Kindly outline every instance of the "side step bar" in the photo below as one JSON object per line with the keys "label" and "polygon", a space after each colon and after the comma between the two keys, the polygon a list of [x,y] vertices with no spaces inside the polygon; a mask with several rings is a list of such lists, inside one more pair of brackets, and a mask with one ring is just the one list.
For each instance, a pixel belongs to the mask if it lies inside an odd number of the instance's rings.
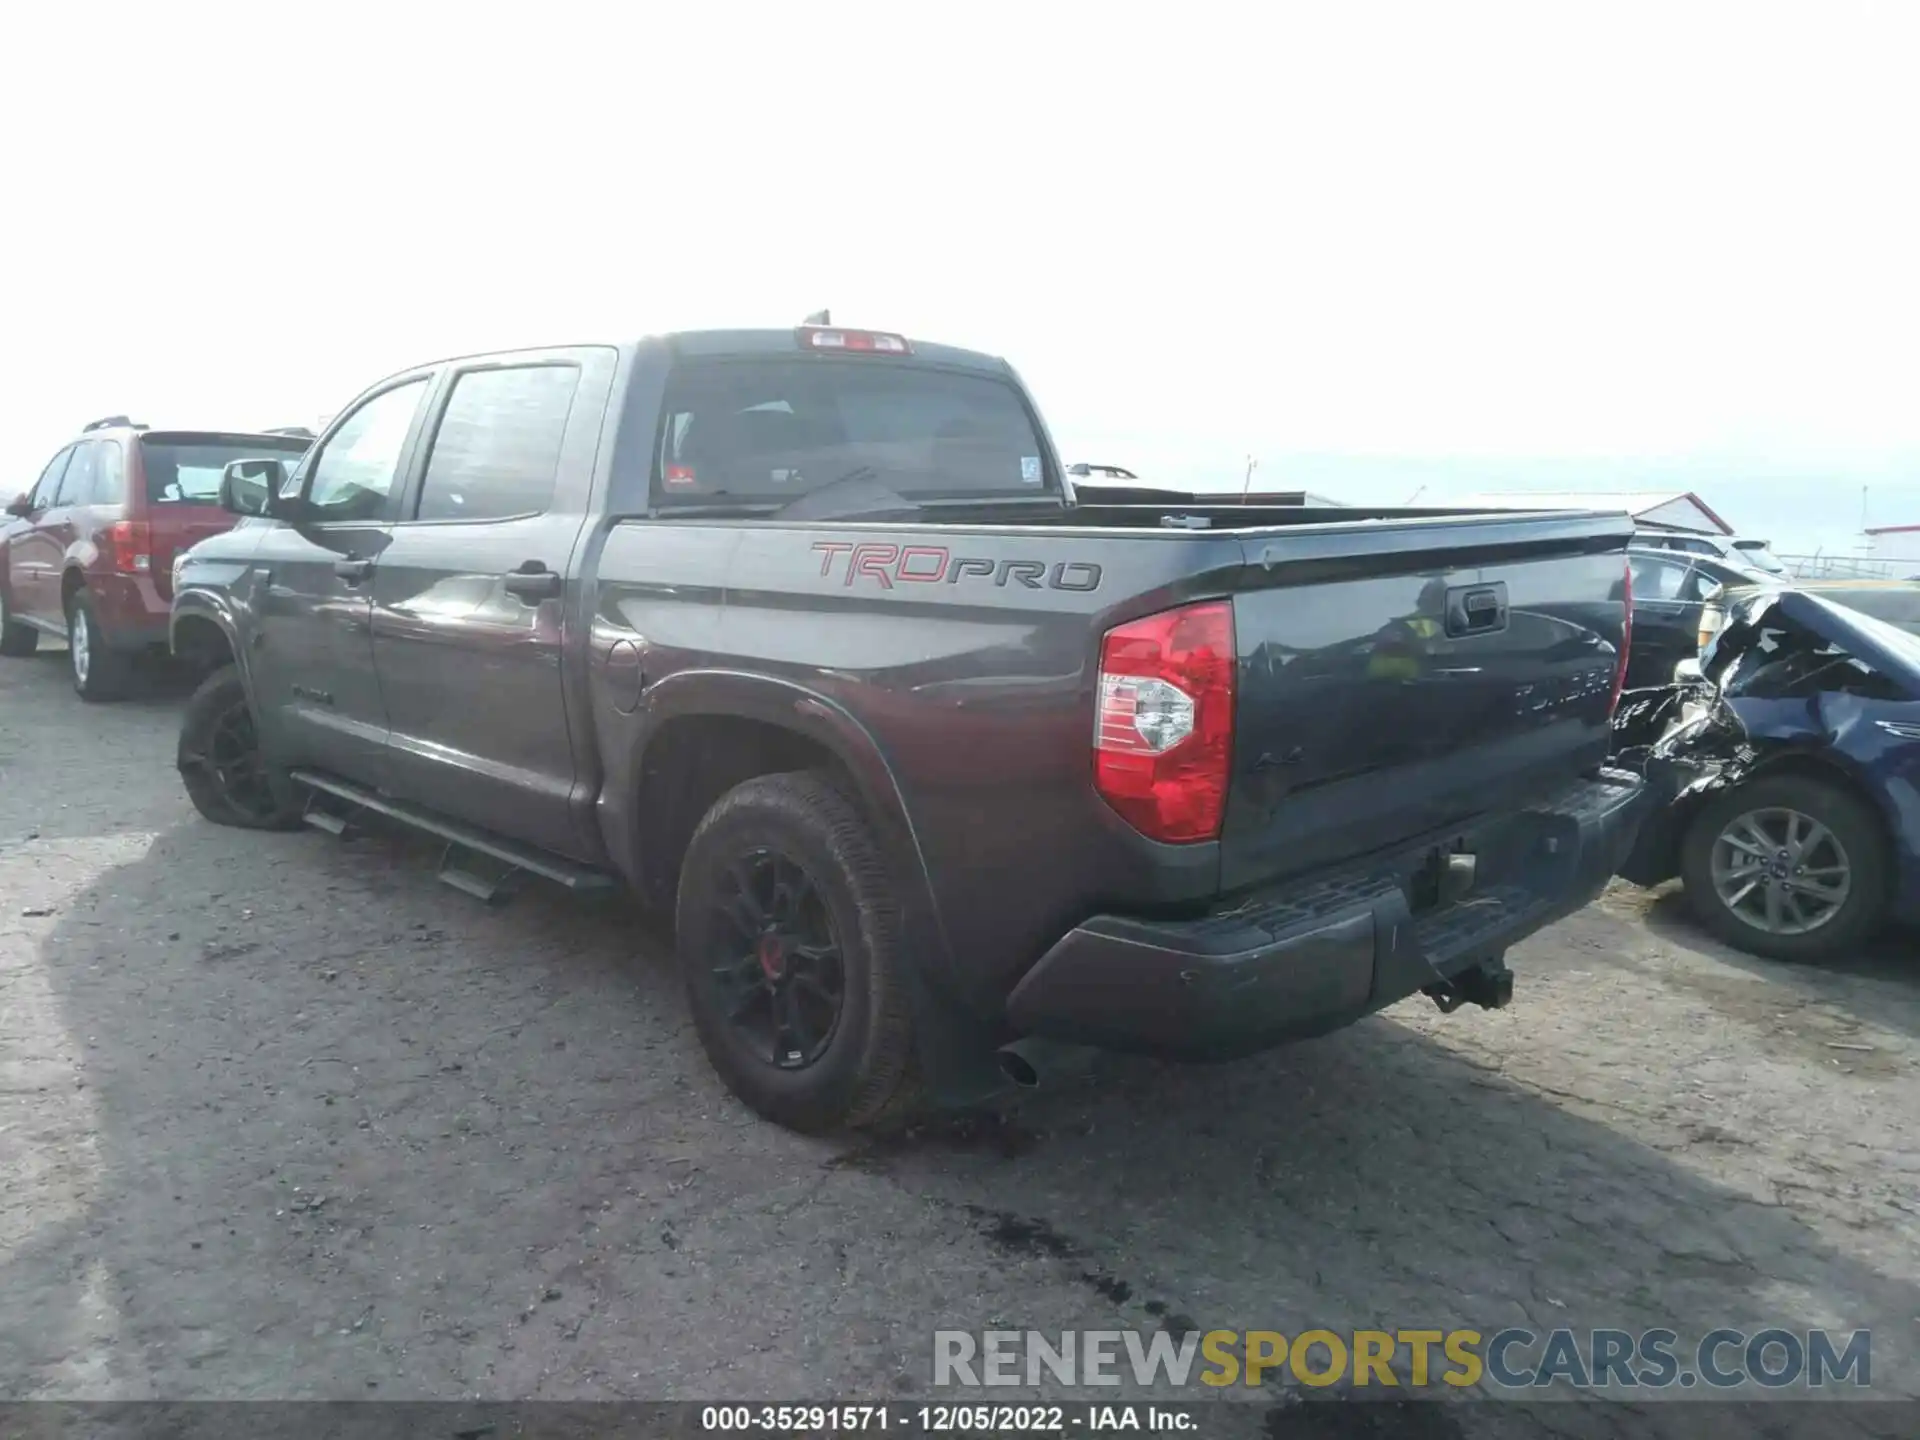
{"label": "side step bar", "polygon": [[[458,822],[329,775],[298,769],[290,773],[293,782],[362,810],[374,812],[449,842],[442,864],[441,879],[487,902],[499,897],[501,885],[517,871],[537,875],[578,893],[614,887],[615,877],[607,873]],[[450,863],[456,848],[488,857],[507,868],[500,881],[489,881]],[[335,834],[343,834],[349,823],[346,818],[309,807],[307,822]]]}

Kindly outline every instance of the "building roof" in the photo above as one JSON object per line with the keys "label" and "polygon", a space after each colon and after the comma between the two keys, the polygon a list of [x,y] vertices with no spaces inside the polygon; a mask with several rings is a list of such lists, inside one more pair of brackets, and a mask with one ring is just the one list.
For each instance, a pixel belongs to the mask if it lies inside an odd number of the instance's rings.
{"label": "building roof", "polygon": [[1686,491],[1592,492],[1521,491],[1517,492],[1490,492],[1461,497],[1448,503],[1472,507],[1498,509],[1555,509],[1624,511],[1634,518],[1678,529],[1732,535],[1736,531],[1695,493]]}
{"label": "building roof", "polygon": [[1864,533],[1870,535],[1877,535],[1903,533],[1920,533],[1920,524],[1907,524],[1877,527],[1868,527]]}

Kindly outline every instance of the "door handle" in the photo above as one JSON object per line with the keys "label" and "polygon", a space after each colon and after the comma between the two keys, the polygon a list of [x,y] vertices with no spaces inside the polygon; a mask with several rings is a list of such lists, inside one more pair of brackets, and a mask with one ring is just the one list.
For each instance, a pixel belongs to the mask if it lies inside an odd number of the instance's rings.
{"label": "door handle", "polygon": [[504,587],[508,592],[526,600],[539,600],[558,596],[562,590],[563,578],[559,573],[549,570],[541,561],[529,560],[505,576]]}
{"label": "door handle", "polygon": [[351,585],[364,580],[371,571],[373,561],[353,556],[348,556],[335,561],[333,567],[335,575]]}
{"label": "door handle", "polygon": [[1486,585],[1455,587],[1446,592],[1445,633],[1453,637],[1493,633],[1505,628],[1508,615],[1506,582],[1494,582]]}

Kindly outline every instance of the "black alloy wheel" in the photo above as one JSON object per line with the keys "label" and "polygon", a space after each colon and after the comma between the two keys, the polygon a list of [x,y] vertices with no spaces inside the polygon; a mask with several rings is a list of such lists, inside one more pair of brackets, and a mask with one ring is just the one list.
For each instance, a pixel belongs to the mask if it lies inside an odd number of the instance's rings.
{"label": "black alloy wheel", "polygon": [[803,865],[788,855],[759,847],[728,866],[712,900],[715,923],[709,930],[711,970],[730,1024],[757,1056],[776,1068],[794,1070],[816,1063],[829,1047],[844,1011],[845,973],[840,946],[820,890]]}
{"label": "black alloy wheel", "polygon": [[814,771],[763,775],[744,781],[718,798],[700,821],[681,858],[675,916],[676,949],[692,1016],[706,1055],[729,1088],[759,1114],[798,1131],[820,1133],[894,1122],[916,1107],[921,1095],[902,943],[899,902],[869,821],[842,777]]}
{"label": "black alloy wheel", "polygon": [[299,805],[289,782],[267,761],[243,679],[231,664],[211,673],[186,703],[175,762],[190,798],[202,815],[216,823],[240,828],[273,830],[290,829],[299,823]]}

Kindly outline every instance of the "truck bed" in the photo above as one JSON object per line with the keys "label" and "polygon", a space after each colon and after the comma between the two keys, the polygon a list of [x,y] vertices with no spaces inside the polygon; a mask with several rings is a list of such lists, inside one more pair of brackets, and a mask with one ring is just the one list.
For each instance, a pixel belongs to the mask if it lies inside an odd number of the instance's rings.
{"label": "truck bed", "polygon": [[[674,692],[716,672],[759,675],[838,712],[871,741],[897,794],[929,885],[934,929],[956,985],[990,1007],[1064,930],[1093,914],[1175,915],[1482,815],[1596,770],[1606,758],[1610,700],[1623,624],[1624,516],[1318,512],[1103,506],[1014,523],[794,522],[700,518],[616,521],[599,537],[596,647],[644,636],[647,693],[670,714]],[[1102,633],[1128,620],[1210,595],[1232,598],[1239,678],[1231,796],[1219,839],[1185,846],[1146,840],[1108,807],[1090,785],[1093,696]],[[1485,590],[1501,600],[1498,622],[1477,633],[1449,634],[1448,601]],[[1167,513],[1204,518],[1207,527],[1163,525]]]}

